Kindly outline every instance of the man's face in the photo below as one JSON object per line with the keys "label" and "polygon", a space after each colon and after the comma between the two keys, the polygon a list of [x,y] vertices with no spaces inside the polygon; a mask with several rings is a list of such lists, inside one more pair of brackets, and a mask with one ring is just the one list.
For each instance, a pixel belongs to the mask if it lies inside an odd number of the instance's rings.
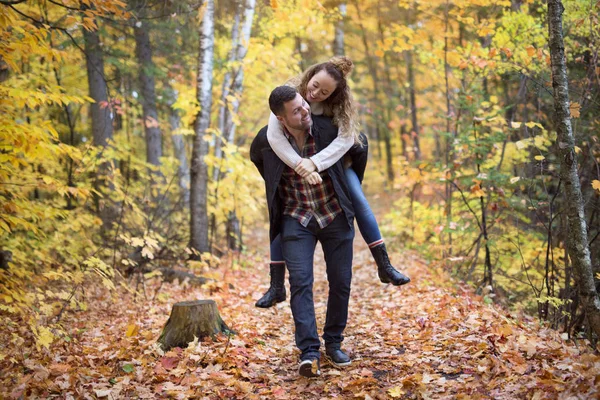
{"label": "man's face", "polygon": [[284,103],[284,111],[283,115],[277,117],[280,122],[284,124],[288,130],[302,130],[304,131],[310,129],[312,122],[310,107],[300,94],[296,94],[294,99]]}

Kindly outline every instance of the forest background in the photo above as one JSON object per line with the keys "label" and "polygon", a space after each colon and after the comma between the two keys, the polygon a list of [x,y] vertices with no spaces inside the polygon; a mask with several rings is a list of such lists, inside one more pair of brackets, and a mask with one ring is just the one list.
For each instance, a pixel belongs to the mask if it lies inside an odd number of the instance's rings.
{"label": "forest background", "polygon": [[[567,253],[569,240],[576,239],[566,214],[571,201],[560,173],[561,153],[567,145],[558,139],[546,2],[537,0],[371,1],[141,1],[1,0],[0,5],[0,233],[1,237],[0,304],[2,326],[26,325],[26,336],[12,335],[2,347],[24,345],[42,349],[70,339],[63,315],[87,309],[101,285],[108,291],[140,292],[150,279],[212,279],[218,270],[248,268],[238,254],[258,250],[245,247],[248,238],[266,219],[263,182],[248,157],[249,143],[268,119],[267,100],[270,90],[311,65],[339,53],[349,56],[356,65],[349,82],[359,106],[362,129],[371,140],[366,187],[391,194],[395,202],[381,223],[389,244],[416,252],[471,286],[485,301],[537,316],[551,327],[594,345],[599,338],[586,318],[585,301],[578,295],[579,273]],[[599,4],[595,1],[564,0],[563,28],[575,157],[586,225],[589,277],[597,288],[600,277],[600,177],[598,133],[600,126]],[[7,362],[6,351],[0,348],[0,361]]]}

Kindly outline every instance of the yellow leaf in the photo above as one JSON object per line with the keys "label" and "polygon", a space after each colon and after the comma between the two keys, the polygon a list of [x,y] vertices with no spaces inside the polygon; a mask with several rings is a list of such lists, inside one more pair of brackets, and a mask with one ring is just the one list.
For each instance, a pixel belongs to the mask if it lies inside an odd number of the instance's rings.
{"label": "yellow leaf", "polygon": [[383,58],[384,56],[384,52],[381,50],[379,49],[375,51],[375,55],[380,58]]}
{"label": "yellow leaf", "polygon": [[533,158],[536,160],[541,161],[545,159],[546,158],[542,155],[537,155]]}
{"label": "yellow leaf", "polygon": [[529,57],[533,57],[536,53],[536,50],[534,46],[530,45],[526,47],[526,50],[529,56]]}
{"label": "yellow leaf", "polygon": [[139,326],[138,328],[137,324],[129,324],[126,333],[127,338],[128,337],[130,337],[138,335],[139,331]]}
{"label": "yellow leaf", "polygon": [[278,8],[278,4],[277,0],[271,0],[270,3],[270,4],[273,9],[277,9]]}
{"label": "yellow leaf", "polygon": [[534,122],[527,122],[525,125],[529,128],[537,127],[541,129],[544,129],[542,125],[540,123]]}
{"label": "yellow leaf", "polygon": [[36,335],[36,344],[39,348],[40,345],[49,348],[50,345],[53,341],[55,336],[53,334],[47,327],[42,326],[37,331],[35,337]]}
{"label": "yellow leaf", "polygon": [[600,180],[594,180],[593,179],[592,184],[593,189],[598,190],[600,193]]}
{"label": "yellow leaf", "polygon": [[514,177],[510,179],[510,183],[513,184],[519,181],[520,179],[520,177]]}
{"label": "yellow leaf", "polygon": [[141,247],[145,245],[144,239],[136,237],[135,237],[131,239],[131,245],[134,247]]}
{"label": "yellow leaf", "polygon": [[398,398],[402,397],[405,393],[400,386],[396,386],[391,388],[387,391],[389,395],[393,398]]}
{"label": "yellow leaf", "polygon": [[154,257],[154,256],[150,248],[146,246],[146,247],[143,248],[141,254],[142,252],[142,256],[149,259],[153,259]]}
{"label": "yellow leaf", "polygon": [[517,129],[515,128],[520,128],[521,126],[521,122],[519,122],[511,121],[511,127]]}

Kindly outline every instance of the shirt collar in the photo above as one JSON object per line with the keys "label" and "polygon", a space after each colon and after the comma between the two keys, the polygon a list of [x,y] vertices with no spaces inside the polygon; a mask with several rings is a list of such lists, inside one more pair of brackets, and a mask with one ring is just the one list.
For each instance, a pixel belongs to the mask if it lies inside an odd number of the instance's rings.
{"label": "shirt collar", "polygon": [[[281,124],[282,128],[283,128],[283,132],[285,136],[288,140],[292,137],[291,133],[290,133],[285,125]],[[313,136],[312,129],[309,128],[306,132],[307,133],[311,136]]]}

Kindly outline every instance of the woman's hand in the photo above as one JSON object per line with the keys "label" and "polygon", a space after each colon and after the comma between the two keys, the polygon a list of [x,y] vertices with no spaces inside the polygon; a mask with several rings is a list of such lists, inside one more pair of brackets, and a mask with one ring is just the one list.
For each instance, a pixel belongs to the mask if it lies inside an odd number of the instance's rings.
{"label": "woman's hand", "polygon": [[320,184],[322,181],[322,179],[319,173],[317,172],[312,172],[306,177],[305,178],[308,182],[309,184],[314,185]]}
{"label": "woman's hand", "polygon": [[315,165],[312,160],[305,158],[303,158],[301,162],[296,166],[295,171],[297,173],[304,178],[307,178],[308,175],[312,173],[317,171],[317,169]]}

